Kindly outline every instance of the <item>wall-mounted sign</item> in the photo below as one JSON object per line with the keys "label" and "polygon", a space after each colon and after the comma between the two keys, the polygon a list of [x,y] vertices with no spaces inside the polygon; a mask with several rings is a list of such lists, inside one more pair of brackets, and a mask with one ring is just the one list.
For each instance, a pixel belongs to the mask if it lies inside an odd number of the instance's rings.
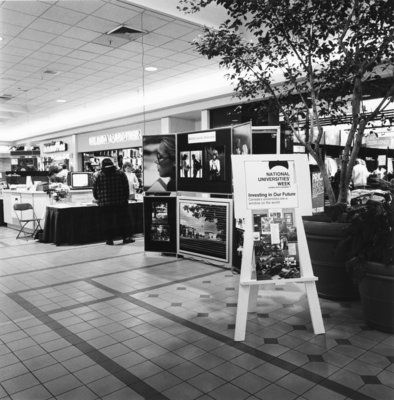
{"label": "wall-mounted sign", "polygon": [[104,134],[96,136],[89,137],[89,146],[97,146],[109,144],[121,143],[131,141],[141,140],[142,138],[141,130],[136,130],[120,132]]}
{"label": "wall-mounted sign", "polygon": [[208,131],[210,132],[205,132],[190,134],[188,134],[188,144],[200,143],[209,142],[216,142],[216,131]]}
{"label": "wall-mounted sign", "polygon": [[46,153],[64,152],[67,151],[67,143],[65,143],[61,141],[55,141],[53,142],[44,144],[43,147],[43,152]]}

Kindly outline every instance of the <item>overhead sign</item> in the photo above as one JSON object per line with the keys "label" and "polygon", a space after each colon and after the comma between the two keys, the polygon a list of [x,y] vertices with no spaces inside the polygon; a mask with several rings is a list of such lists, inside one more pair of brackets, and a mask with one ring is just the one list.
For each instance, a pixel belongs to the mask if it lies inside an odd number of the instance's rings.
{"label": "overhead sign", "polygon": [[89,146],[98,146],[110,144],[123,143],[123,142],[141,140],[142,138],[141,130],[137,129],[139,130],[134,130],[130,131],[120,132],[104,134],[96,136],[89,137]]}
{"label": "overhead sign", "polygon": [[67,151],[67,143],[65,143],[61,141],[54,141],[56,142],[47,143],[43,145],[43,152],[46,153],[64,152]]}
{"label": "overhead sign", "polygon": [[246,202],[247,208],[253,210],[264,208],[293,208],[298,206],[298,202],[297,187],[295,177],[294,161],[245,161]]}

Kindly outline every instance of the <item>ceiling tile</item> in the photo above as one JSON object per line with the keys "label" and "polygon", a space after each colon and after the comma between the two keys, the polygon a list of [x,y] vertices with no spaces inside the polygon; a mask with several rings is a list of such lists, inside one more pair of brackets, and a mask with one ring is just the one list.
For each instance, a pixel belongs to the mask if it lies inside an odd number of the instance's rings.
{"label": "ceiling tile", "polygon": [[166,43],[162,45],[162,47],[167,49],[172,50],[179,52],[182,52],[186,50],[189,50],[192,46],[190,43],[182,40],[173,40],[171,41]]}
{"label": "ceiling tile", "polygon": [[25,29],[24,31],[20,33],[19,37],[23,39],[25,39],[39,43],[47,43],[51,41],[56,38],[56,35],[48,32],[44,32],[32,29]]}
{"label": "ceiling tile", "polygon": [[89,42],[100,36],[100,33],[96,32],[89,31],[89,30],[78,27],[73,27],[64,32],[63,36],[68,37],[69,37]]}
{"label": "ceiling tile", "polygon": [[104,54],[109,52],[113,49],[110,47],[109,47],[93,43],[88,43],[80,48],[80,51],[84,51],[97,54]]}
{"label": "ceiling tile", "polygon": [[12,24],[25,27],[29,25],[31,23],[36,19],[36,17],[31,15],[25,14],[11,10],[10,10],[3,7],[0,10],[0,21],[1,25],[8,22],[12,21]]}
{"label": "ceiling tile", "polygon": [[50,4],[46,4],[42,2],[36,1],[5,1],[2,6],[6,9],[13,10],[23,14],[28,14],[34,16],[38,16],[45,12],[49,7],[50,9]]}
{"label": "ceiling tile", "polygon": [[57,39],[52,40],[51,43],[53,45],[65,47],[68,47],[72,49],[76,49],[87,43],[86,41],[81,40],[69,37],[59,36],[55,38]]}
{"label": "ceiling tile", "polygon": [[79,27],[97,32],[103,34],[117,27],[120,24],[101,18],[94,17],[92,16],[88,16],[76,25]]}
{"label": "ceiling tile", "polygon": [[40,50],[42,52],[50,53],[48,54],[53,54],[61,56],[63,56],[70,53],[72,51],[71,49],[66,47],[56,46],[49,44],[42,46]]}
{"label": "ceiling tile", "polygon": [[194,31],[194,29],[189,27],[184,26],[178,23],[170,23],[156,30],[155,32],[161,34],[174,38],[184,37],[182,36],[189,34]]}
{"label": "ceiling tile", "polygon": [[36,30],[60,35],[70,28],[70,25],[45,19],[39,18],[32,22],[29,27]]}
{"label": "ceiling tile", "polygon": [[62,2],[57,2],[61,6],[54,5],[43,14],[42,17],[49,20],[64,23],[62,24],[74,25],[76,24],[86,17],[86,13],[77,12],[67,8],[61,7]]}
{"label": "ceiling tile", "polygon": [[34,52],[33,50],[17,48],[12,48],[8,46],[8,47],[3,48],[1,52],[2,53],[2,57],[4,57],[8,60],[10,60],[9,56],[17,56],[26,57],[30,55]]}
{"label": "ceiling tile", "polygon": [[69,0],[67,1],[63,1],[61,4],[62,7],[66,8],[87,14],[92,14],[99,8],[103,6],[106,3],[100,0],[83,0],[85,1],[77,0]]}
{"label": "ceiling tile", "polygon": [[43,43],[22,39],[17,38],[17,39],[12,40],[9,44],[9,46],[12,46],[16,48],[25,49],[36,50],[42,47],[43,47]]}
{"label": "ceiling tile", "polygon": [[171,18],[159,17],[146,13],[142,13],[143,16],[141,20],[141,14],[127,21],[126,20],[126,24],[131,27],[149,32],[151,32],[165,25],[172,20]]}
{"label": "ceiling tile", "polygon": [[102,7],[97,10],[93,13],[94,16],[104,18],[119,23],[123,23],[128,20],[134,17],[139,14],[134,10],[130,10],[127,6],[121,7],[117,6],[112,3],[106,4]]}
{"label": "ceiling tile", "polygon": [[161,48],[153,48],[153,49],[146,51],[145,54],[155,57],[162,58],[173,56],[175,54],[176,54],[175,52],[167,49]]}
{"label": "ceiling tile", "polygon": [[173,39],[172,38],[154,33],[150,33],[146,35],[144,35],[143,40],[144,44],[150,45],[155,47],[160,46],[171,41]]}
{"label": "ceiling tile", "polygon": [[[24,28],[23,26],[20,26],[10,23],[1,22],[1,30],[3,38],[5,37],[3,36],[10,36],[14,37],[22,32]],[[1,15],[1,10],[0,13]]]}
{"label": "ceiling tile", "polygon": [[75,50],[77,51],[74,51],[69,55],[73,58],[80,59],[85,61],[93,59],[97,57],[97,54],[80,50]]}

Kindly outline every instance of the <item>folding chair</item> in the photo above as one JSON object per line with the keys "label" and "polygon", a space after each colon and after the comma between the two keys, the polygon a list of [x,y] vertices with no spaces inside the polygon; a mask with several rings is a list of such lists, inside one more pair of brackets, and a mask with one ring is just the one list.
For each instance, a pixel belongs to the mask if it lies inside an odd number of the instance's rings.
{"label": "folding chair", "polygon": [[[15,203],[13,207],[19,223],[20,228],[18,234],[16,238],[17,239],[23,234],[22,238],[34,237],[38,230],[42,230],[40,223],[41,218],[38,218],[35,213],[33,207],[30,203]],[[28,223],[33,223],[33,228],[27,227]]]}

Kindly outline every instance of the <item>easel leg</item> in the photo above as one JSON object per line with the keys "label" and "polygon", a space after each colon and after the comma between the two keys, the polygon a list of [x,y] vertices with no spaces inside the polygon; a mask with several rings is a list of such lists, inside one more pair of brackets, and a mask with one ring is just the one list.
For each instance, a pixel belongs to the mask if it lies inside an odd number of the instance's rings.
{"label": "easel leg", "polygon": [[234,341],[244,341],[245,337],[247,317],[249,304],[250,290],[250,285],[239,285],[238,301],[236,319]]}
{"label": "easel leg", "polygon": [[325,330],[321,312],[319,301],[316,288],[316,285],[314,281],[309,282],[305,282],[306,293],[307,295],[308,301],[311,317],[313,328],[315,334],[324,334]]}
{"label": "easel leg", "polygon": [[259,287],[258,285],[253,285],[252,287],[251,285],[249,299],[248,312],[255,312],[257,308],[257,302]]}

